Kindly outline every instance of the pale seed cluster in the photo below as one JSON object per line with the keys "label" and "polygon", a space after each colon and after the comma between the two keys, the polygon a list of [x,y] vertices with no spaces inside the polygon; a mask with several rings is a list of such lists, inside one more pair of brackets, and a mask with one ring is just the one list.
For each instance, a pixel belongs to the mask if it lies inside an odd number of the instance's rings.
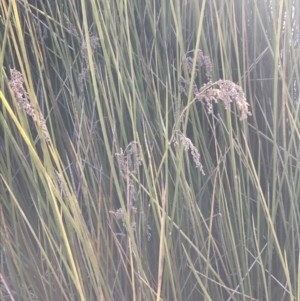
{"label": "pale seed cluster", "polygon": [[24,110],[29,116],[31,116],[35,123],[39,126],[40,126],[42,132],[45,138],[46,142],[50,142],[50,137],[46,126],[46,122],[44,118],[41,113],[37,111],[34,107],[29,101],[29,95],[25,89],[23,85],[24,85],[24,80],[23,76],[20,72],[15,69],[11,69],[10,71],[11,75],[11,78],[9,82],[9,86],[10,86],[13,92],[16,99],[18,105],[20,109]]}

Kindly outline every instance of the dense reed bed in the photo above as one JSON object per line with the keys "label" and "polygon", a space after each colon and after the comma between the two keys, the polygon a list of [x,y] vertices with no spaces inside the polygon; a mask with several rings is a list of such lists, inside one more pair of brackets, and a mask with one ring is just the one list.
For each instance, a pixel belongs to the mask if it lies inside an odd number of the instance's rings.
{"label": "dense reed bed", "polygon": [[0,5],[0,104],[0,299],[7,301],[45,300],[50,301],[134,300],[179,301],[254,300],[265,301],[300,300],[300,263],[299,258],[300,224],[300,115],[299,111],[300,57],[299,53],[300,13],[299,1],[243,0],[182,1],[88,0],[1,0]]}

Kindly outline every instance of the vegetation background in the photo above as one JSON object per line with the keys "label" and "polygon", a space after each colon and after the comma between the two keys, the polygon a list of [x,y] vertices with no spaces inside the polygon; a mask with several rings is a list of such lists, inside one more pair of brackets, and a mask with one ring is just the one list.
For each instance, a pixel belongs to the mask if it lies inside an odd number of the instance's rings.
{"label": "vegetation background", "polygon": [[300,224],[300,116],[299,112],[300,56],[299,48],[300,20],[300,2],[296,0],[144,0],[0,0],[0,124],[0,300],[89,300],[174,300],[178,301],[201,300],[254,300],[267,301],[300,300],[300,263],[299,258]]}

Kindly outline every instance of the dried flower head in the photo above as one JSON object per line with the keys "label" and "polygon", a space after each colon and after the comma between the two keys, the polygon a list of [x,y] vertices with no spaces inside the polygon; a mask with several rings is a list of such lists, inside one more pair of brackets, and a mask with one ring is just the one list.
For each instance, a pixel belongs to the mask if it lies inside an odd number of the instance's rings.
{"label": "dried flower head", "polygon": [[[85,41],[82,43],[81,50],[81,54],[87,65],[89,65],[88,62],[88,56],[87,45]],[[100,45],[99,40],[99,38],[95,36],[91,36],[90,39],[90,44],[91,48],[93,51]]]}
{"label": "dried flower head", "polygon": [[66,190],[65,187],[62,176],[61,175],[57,170],[55,170],[56,178],[55,184],[59,191],[60,191],[60,195],[64,198],[68,197],[67,196]]}
{"label": "dried flower head", "polygon": [[124,152],[121,148],[119,153],[115,153],[120,170],[121,173],[124,177],[129,173],[133,174],[137,172],[138,168],[141,164],[141,160],[140,149],[138,144],[136,141],[132,141],[126,148]]}
{"label": "dried flower head", "polygon": [[29,95],[23,86],[24,82],[24,79],[22,74],[18,71],[14,69],[10,69],[11,74],[11,78],[9,82],[9,86],[10,86],[13,92],[16,99],[18,105],[20,109],[24,110],[29,116],[31,116],[35,123],[39,125],[45,138],[47,142],[50,142],[50,137],[46,126],[46,122],[44,118],[41,113],[36,114],[36,111],[34,107],[29,101]]}
{"label": "dried flower head", "polygon": [[122,208],[117,209],[116,211],[112,211],[112,210],[108,212],[111,213],[117,220],[121,220],[120,219],[124,222],[125,221],[124,216],[122,210]]}
{"label": "dried flower head", "polygon": [[197,62],[200,67],[204,66],[206,74],[208,81],[211,81],[212,79],[212,64],[210,59],[209,56],[205,56],[202,51],[203,50],[198,50],[197,58]]}
{"label": "dried flower head", "polygon": [[178,143],[178,138],[179,140],[183,146],[186,152],[190,151],[193,158],[193,160],[196,166],[196,168],[199,168],[202,174],[205,175],[203,168],[203,166],[200,161],[200,155],[198,149],[193,145],[192,141],[183,134],[182,133],[178,133],[173,139],[173,142],[174,146],[178,146],[179,142]]}
{"label": "dried flower head", "polygon": [[[202,51],[203,50],[198,50],[196,57],[196,68],[195,70],[197,75],[198,70],[199,71],[202,66],[204,66],[206,76],[208,81],[211,81],[212,79],[212,64],[210,59],[209,56],[205,56]],[[183,60],[182,58],[182,63],[187,69],[190,74],[192,73],[193,64],[194,62],[194,58],[189,56],[184,56]]]}
{"label": "dried flower head", "polygon": [[[135,216],[137,213],[137,208],[133,206],[131,205],[133,204],[129,204],[127,207],[127,214],[129,214],[130,222],[131,226],[134,232],[135,229],[136,231],[136,225]],[[123,224],[123,227],[126,227],[125,221],[125,217],[122,208],[120,208],[115,211],[111,210],[108,212],[113,215],[116,220],[122,220]]]}
{"label": "dried flower head", "polygon": [[[234,102],[240,112],[240,120],[248,119],[246,118],[252,114],[248,109],[249,105],[246,100],[246,98],[242,88],[231,81],[227,80],[219,80],[219,81],[205,85],[197,92],[195,93],[195,97],[200,101],[205,101],[209,115],[212,113],[212,101],[216,102],[220,99],[224,104],[225,109],[230,109],[231,102]],[[217,86],[220,88],[213,88]]]}
{"label": "dried flower head", "polygon": [[89,72],[90,69],[88,68],[83,68],[81,73],[79,74],[78,79],[78,83],[80,91],[83,91],[84,85],[84,83],[88,76]]}
{"label": "dried flower head", "polygon": [[[78,77],[78,81],[79,87],[81,91],[83,90],[83,86],[84,82],[88,76],[89,75],[90,67],[89,61],[88,58],[88,54],[87,45],[85,41],[84,41],[81,46],[81,55],[85,62],[87,67],[82,69],[82,71],[79,75]],[[93,52],[100,44],[99,41],[99,38],[95,36],[91,36],[90,39],[90,45]]]}
{"label": "dried flower head", "polygon": [[73,23],[71,23],[67,15],[65,13],[64,16],[66,20],[66,24],[67,28],[71,33],[72,34],[78,39],[79,39],[79,35],[76,29],[76,28]]}
{"label": "dried flower head", "polygon": [[208,114],[212,114],[213,112],[213,107],[212,103],[214,100],[216,104],[217,103],[218,91],[220,90],[215,89],[212,87],[207,88],[205,84],[199,91],[194,94],[197,99],[202,102],[203,102],[203,99],[206,103],[206,105]]}
{"label": "dried flower head", "polygon": [[193,62],[193,58],[191,57],[189,57],[185,56],[182,60],[182,64],[186,66],[187,69],[190,74],[192,73]]}
{"label": "dried flower head", "polygon": [[[204,84],[199,90],[193,82],[193,91],[195,98],[202,102],[205,101],[208,113],[212,115],[213,109],[213,102],[217,103],[220,99],[224,104],[225,109],[230,109],[231,102],[234,102],[240,112],[240,120],[247,119],[251,114],[248,109],[249,105],[246,100],[245,95],[241,87],[229,80],[219,80],[215,82],[212,82],[212,65],[211,61],[209,57],[203,54],[202,50],[198,50],[196,58],[196,73],[200,67],[204,66],[208,83]],[[181,76],[178,81],[179,88],[179,92],[187,94],[189,88],[191,83],[189,79],[186,79]],[[183,65],[187,68],[188,72],[191,73],[194,59],[190,57],[185,56],[182,61]]]}
{"label": "dried flower head", "polygon": [[190,84],[190,81],[185,79],[181,76],[178,81],[179,92],[182,93],[183,93],[187,94],[188,88]]}
{"label": "dried flower head", "polygon": [[95,36],[91,36],[90,39],[91,46],[92,50],[94,50],[100,46],[100,42],[99,44],[100,39],[99,38]]}

